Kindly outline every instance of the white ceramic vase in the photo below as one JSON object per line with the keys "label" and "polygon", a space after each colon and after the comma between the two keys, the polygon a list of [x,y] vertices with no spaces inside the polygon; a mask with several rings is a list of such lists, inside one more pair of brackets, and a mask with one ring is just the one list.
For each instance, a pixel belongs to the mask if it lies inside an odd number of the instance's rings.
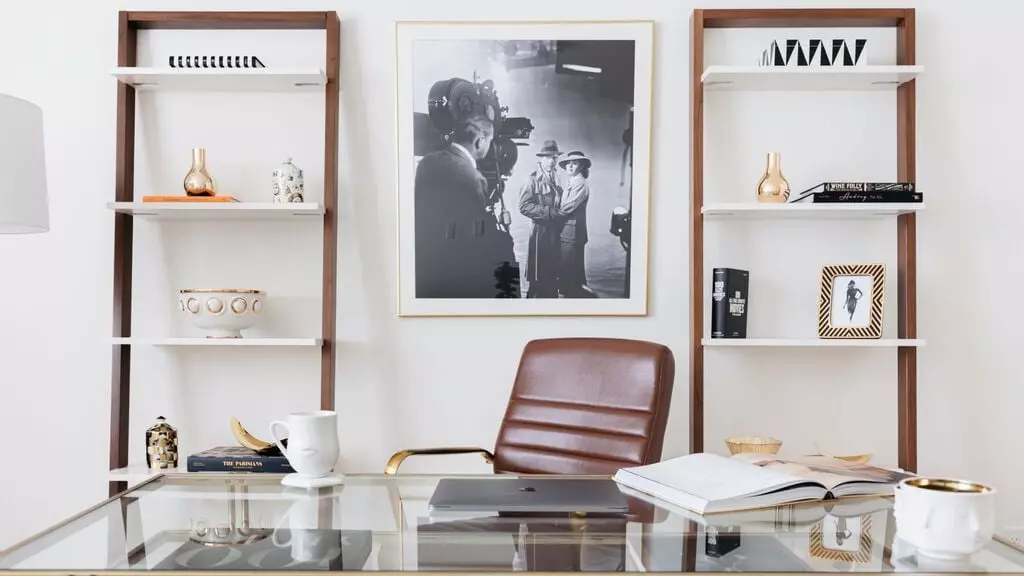
{"label": "white ceramic vase", "polygon": [[276,203],[291,203],[295,202],[300,203],[304,201],[304,182],[303,171],[294,165],[291,158],[289,158],[273,171],[272,177],[273,191],[273,201]]}

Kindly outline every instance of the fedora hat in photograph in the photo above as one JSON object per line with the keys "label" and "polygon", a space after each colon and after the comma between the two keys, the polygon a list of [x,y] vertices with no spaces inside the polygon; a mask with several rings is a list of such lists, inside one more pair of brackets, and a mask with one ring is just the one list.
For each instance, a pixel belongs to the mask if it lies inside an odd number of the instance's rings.
{"label": "fedora hat in photograph", "polygon": [[553,140],[546,140],[541,150],[537,154],[538,157],[547,156],[558,156],[562,153],[558,149],[557,141]]}
{"label": "fedora hat in photograph", "polygon": [[570,151],[565,156],[558,160],[558,165],[564,168],[565,163],[574,160],[589,167],[591,166],[592,162],[582,151]]}

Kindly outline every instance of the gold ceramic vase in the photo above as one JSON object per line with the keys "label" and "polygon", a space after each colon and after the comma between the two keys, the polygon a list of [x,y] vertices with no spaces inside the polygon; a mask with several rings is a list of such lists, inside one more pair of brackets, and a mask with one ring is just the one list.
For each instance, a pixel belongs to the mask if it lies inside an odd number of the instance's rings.
{"label": "gold ceramic vase", "polygon": [[758,202],[767,203],[783,203],[788,200],[790,193],[790,187],[788,182],[782,174],[780,163],[780,154],[777,152],[772,152],[768,154],[766,171],[758,183],[757,188],[757,198]]}
{"label": "gold ceramic vase", "polygon": [[205,148],[194,148],[192,151],[192,165],[184,180],[184,188],[188,196],[216,196],[216,183],[207,171],[206,167]]}

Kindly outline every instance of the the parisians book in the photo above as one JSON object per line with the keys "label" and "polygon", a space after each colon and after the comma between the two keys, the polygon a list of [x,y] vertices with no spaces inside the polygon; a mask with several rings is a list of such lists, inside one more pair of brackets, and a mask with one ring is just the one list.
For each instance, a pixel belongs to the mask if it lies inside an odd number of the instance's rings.
{"label": "the parisians book", "polygon": [[749,271],[731,268],[714,268],[712,276],[712,309],[711,334],[712,338],[746,338],[747,330]]}
{"label": "the parisians book", "polygon": [[238,446],[223,446],[211,448],[191,455],[187,458],[187,472],[253,472],[276,473],[292,473],[296,472],[283,455],[270,456],[260,455],[254,450]]}
{"label": "the parisians book", "polygon": [[614,480],[624,486],[699,514],[706,514],[768,507],[807,501],[814,501],[853,496],[892,495],[896,484],[911,476],[902,472],[822,456],[784,457],[769,454],[747,453],[728,457],[707,453],[699,453],[680,457],[645,466],[622,468],[614,475]]}

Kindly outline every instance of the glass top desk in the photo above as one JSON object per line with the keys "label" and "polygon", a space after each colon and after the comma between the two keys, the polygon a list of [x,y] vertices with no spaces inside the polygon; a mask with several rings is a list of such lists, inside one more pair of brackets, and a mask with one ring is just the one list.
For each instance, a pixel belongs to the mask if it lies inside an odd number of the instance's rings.
{"label": "glass top desk", "polygon": [[[1024,552],[998,537],[967,561],[943,565],[929,563],[895,536],[891,498],[871,498],[699,517],[624,488],[632,503],[628,516],[557,515],[537,516],[430,512],[427,502],[441,477],[416,475],[349,475],[342,486],[309,490],[282,487],[279,474],[213,474],[156,476],[66,521],[0,553],[0,570],[48,570],[77,573],[104,571],[246,571],[338,570],[447,572],[468,571],[479,573],[516,571],[661,572],[1024,572]],[[507,476],[487,476],[488,481],[502,482]]]}

